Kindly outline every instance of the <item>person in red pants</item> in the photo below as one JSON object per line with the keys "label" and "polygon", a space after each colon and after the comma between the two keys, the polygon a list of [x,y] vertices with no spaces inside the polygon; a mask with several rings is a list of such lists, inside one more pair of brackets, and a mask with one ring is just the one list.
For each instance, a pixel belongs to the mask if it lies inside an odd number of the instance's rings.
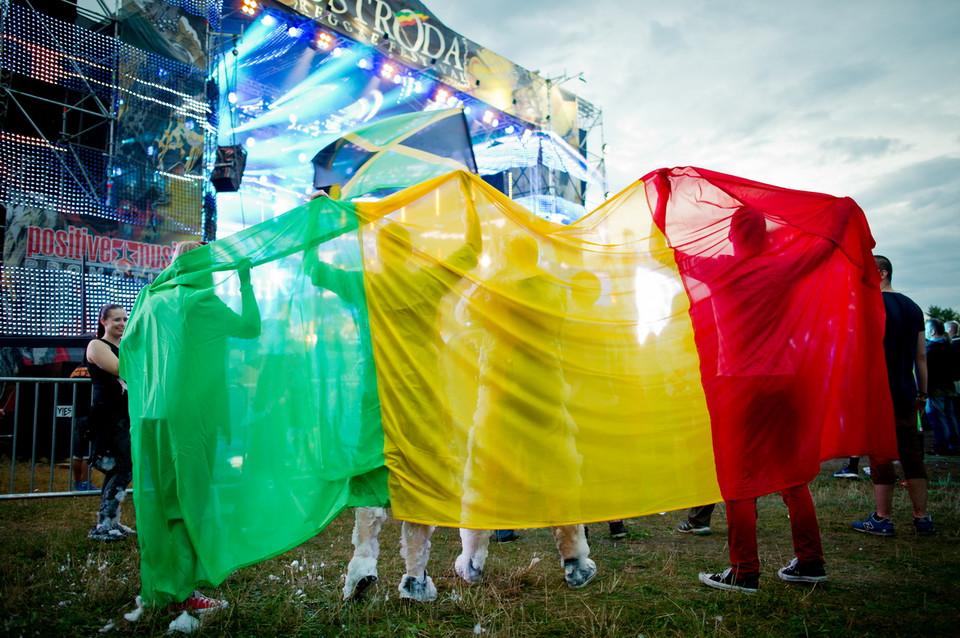
{"label": "person in red pants", "polygon": [[[780,494],[789,510],[795,559],[777,572],[787,582],[818,583],[826,580],[819,526],[803,468],[770,463],[771,459],[809,458],[809,447],[817,444],[801,421],[801,366],[804,339],[782,341],[774,332],[778,323],[770,318],[784,315],[790,306],[791,282],[810,275],[833,252],[834,244],[822,238],[772,237],[778,225],[773,219],[768,227],[767,213],[753,206],[741,206],[732,214],[728,236],[734,253],[709,256],[690,255],[675,247],[680,269],[710,287],[709,303],[716,326],[716,372],[703,380],[714,399],[710,407],[712,416],[726,424],[719,436],[715,430],[714,443],[718,475],[728,476],[728,494],[757,494],[760,485],[787,484]],[[699,573],[699,581],[712,588],[756,593],[759,581],[756,498],[735,499],[727,501],[728,539],[731,567],[720,573]],[[782,242],[805,241],[804,261],[796,264],[780,256]],[[730,326],[752,326],[754,330],[730,330]]]}

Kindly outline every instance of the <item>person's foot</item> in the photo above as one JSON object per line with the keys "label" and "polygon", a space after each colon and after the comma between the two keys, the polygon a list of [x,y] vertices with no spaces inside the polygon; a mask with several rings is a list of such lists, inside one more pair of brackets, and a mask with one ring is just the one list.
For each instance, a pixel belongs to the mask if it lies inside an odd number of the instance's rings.
{"label": "person's foot", "polygon": [[482,568],[477,568],[472,558],[462,554],[455,560],[455,572],[467,583],[474,583],[479,582],[482,578],[483,572]]}
{"label": "person's foot", "polygon": [[789,565],[783,567],[778,570],[778,576],[785,581],[799,583],[810,583],[814,584],[823,582],[827,580],[827,576],[823,564],[800,564],[798,559],[794,558]]}
{"label": "person's foot", "polygon": [[686,534],[701,535],[708,535],[712,532],[709,526],[703,526],[692,523],[688,520],[682,522],[677,528],[678,532]]}
{"label": "person's foot", "polygon": [[75,482],[73,487],[74,491],[97,491],[101,490],[90,481],[78,481],[80,482]]}
{"label": "person's foot", "polygon": [[228,607],[228,601],[216,599],[207,596],[195,590],[185,601],[178,603],[170,603],[170,609],[176,611],[184,611],[193,612],[199,615],[214,613]]}
{"label": "person's foot", "polygon": [[571,558],[564,560],[565,579],[570,588],[582,588],[591,582],[597,576],[597,568],[595,562],[588,558]]}
{"label": "person's foot", "polygon": [[833,478],[859,479],[859,475],[857,469],[846,466],[833,474]]}
{"label": "person's foot", "polygon": [[409,600],[419,602],[426,602],[433,601],[437,596],[437,590],[432,580],[425,571],[422,578],[415,578],[409,575],[404,575],[398,587],[401,600]]}
{"label": "person's foot", "polygon": [[613,539],[620,539],[626,537],[628,533],[624,523],[621,520],[609,522],[609,526],[610,536]]}
{"label": "person's foot", "polygon": [[491,538],[494,542],[503,543],[511,542],[519,539],[521,537],[512,529],[510,530],[495,530],[492,535]]}
{"label": "person's foot", "polygon": [[348,588],[345,588],[344,595],[344,600],[350,600],[356,602],[363,600],[367,591],[373,585],[377,582],[378,578],[376,575],[365,575],[359,579]]}
{"label": "person's foot", "polygon": [[852,524],[852,528],[860,532],[883,536],[894,536],[894,524],[891,518],[879,518],[875,510],[872,514],[862,521],[857,521]]}
{"label": "person's foot", "polygon": [[732,591],[736,591],[753,594],[757,593],[759,586],[759,577],[740,578],[736,578],[733,574],[732,568],[728,568],[723,572],[714,574],[704,573],[699,573],[699,578],[700,582],[709,587],[722,590]]}
{"label": "person's foot", "polygon": [[917,535],[929,535],[933,534],[935,530],[931,515],[928,514],[922,517],[914,517],[913,521]]}
{"label": "person's foot", "polygon": [[104,542],[114,542],[123,540],[128,537],[119,528],[115,528],[107,530],[95,526],[88,534],[87,538],[93,540]]}

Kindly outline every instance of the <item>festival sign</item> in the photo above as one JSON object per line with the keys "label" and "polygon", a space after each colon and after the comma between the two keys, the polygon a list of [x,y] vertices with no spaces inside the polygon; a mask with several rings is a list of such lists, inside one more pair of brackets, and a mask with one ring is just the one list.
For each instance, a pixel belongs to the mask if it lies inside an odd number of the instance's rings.
{"label": "festival sign", "polygon": [[550,128],[573,144],[579,146],[576,133],[577,121],[577,96],[462,36],[441,23],[424,4],[415,0],[277,0],[282,4],[347,37],[375,47],[382,53],[434,77],[452,87],[504,112],[517,116],[542,128]]}

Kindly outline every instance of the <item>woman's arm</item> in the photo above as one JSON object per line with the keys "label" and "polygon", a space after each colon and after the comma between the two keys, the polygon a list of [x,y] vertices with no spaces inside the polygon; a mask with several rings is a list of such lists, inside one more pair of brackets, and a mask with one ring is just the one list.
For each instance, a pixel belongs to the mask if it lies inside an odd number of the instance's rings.
{"label": "woman's arm", "polygon": [[93,340],[88,345],[86,351],[86,357],[89,362],[94,364],[103,370],[115,376],[119,376],[119,360],[107,344],[99,340]]}

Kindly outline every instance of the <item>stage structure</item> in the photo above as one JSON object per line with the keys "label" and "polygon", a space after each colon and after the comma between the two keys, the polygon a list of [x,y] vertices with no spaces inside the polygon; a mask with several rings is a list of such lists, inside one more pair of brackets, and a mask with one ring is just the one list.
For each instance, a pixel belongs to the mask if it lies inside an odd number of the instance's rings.
{"label": "stage structure", "polygon": [[[563,87],[579,77],[542,78],[448,29],[420,1],[405,0],[0,0],[0,204],[3,262],[0,278],[0,346],[55,345],[95,330],[97,309],[106,302],[131,308],[137,292],[168,264],[177,241],[220,238],[286,211],[305,201],[311,192],[312,156],[346,131],[395,115],[458,106],[465,110],[479,173],[498,189],[545,217],[565,224],[605,200],[601,111]],[[246,166],[236,192],[216,192],[209,179],[218,159],[240,153],[246,152]],[[236,186],[238,174],[216,183]]]}
{"label": "stage structure", "polygon": [[138,291],[169,263],[176,242],[212,236],[213,194],[206,189],[207,155],[216,145],[216,111],[211,106],[207,76],[209,31],[219,29],[221,1],[179,0],[147,2],[143,0],[1,0],[0,5],[0,206],[2,217],[3,264],[0,282],[0,345],[57,344],[37,337],[70,337],[94,331],[98,307],[105,303],[119,303],[130,309]]}
{"label": "stage structure", "polygon": [[496,188],[546,218],[566,224],[605,200],[601,110],[560,86],[579,77],[544,78],[518,66],[449,29],[417,0],[226,0],[222,32],[214,35],[212,77],[220,89],[219,144],[224,147],[243,146],[247,151],[245,175],[238,191],[217,194],[217,234],[222,236],[280,214],[303,202],[312,190],[310,161],[316,152],[351,129],[399,114],[460,106],[465,108],[479,173]]}

